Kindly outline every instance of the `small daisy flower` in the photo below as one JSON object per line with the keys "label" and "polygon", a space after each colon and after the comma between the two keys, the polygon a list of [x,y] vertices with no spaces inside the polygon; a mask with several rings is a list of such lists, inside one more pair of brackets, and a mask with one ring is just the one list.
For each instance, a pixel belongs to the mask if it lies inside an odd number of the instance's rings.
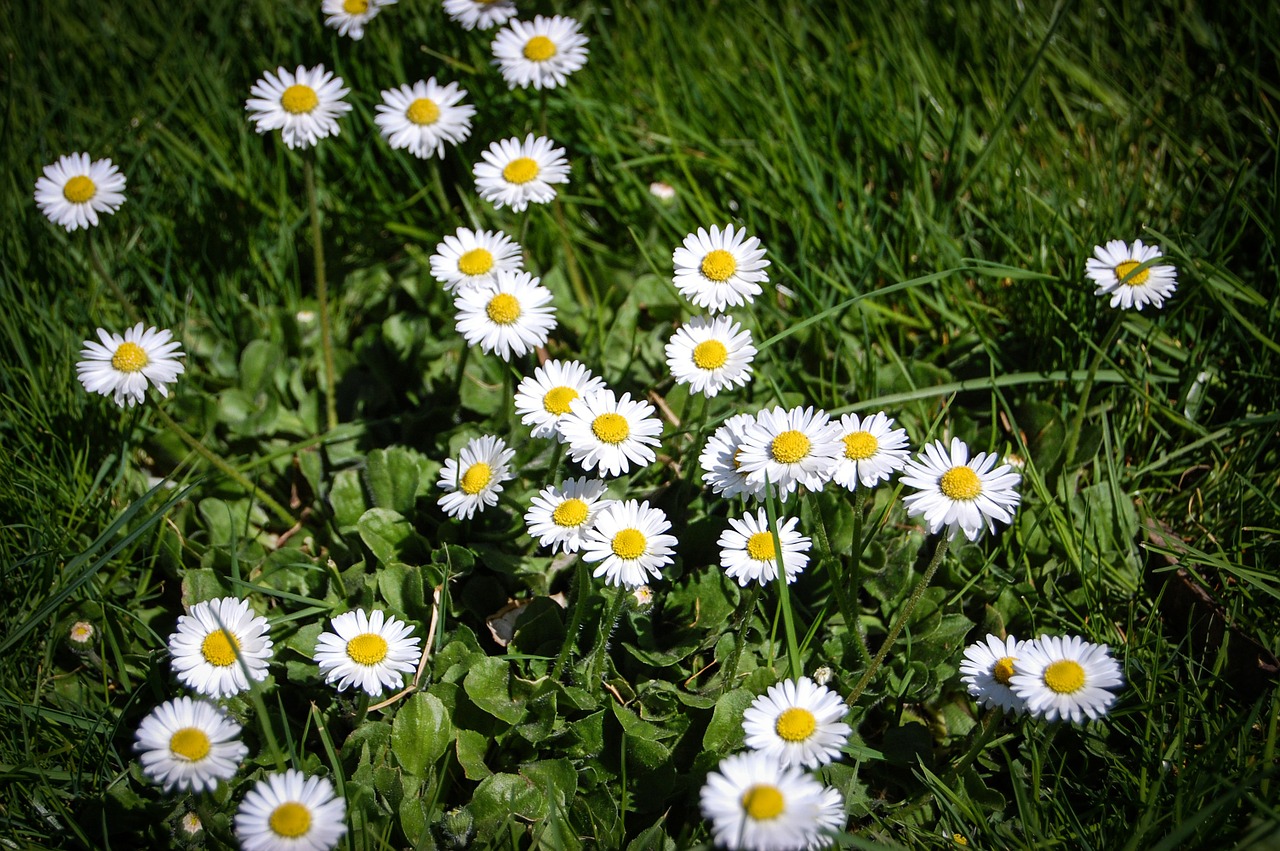
{"label": "small daisy flower", "polygon": [[134,748],[138,751],[143,773],[166,791],[213,791],[220,780],[232,779],[249,750],[239,739],[241,728],[223,709],[207,701],[181,697],[159,705],[138,726]]}
{"label": "small daisy flower", "polygon": [[756,237],[747,237],[745,231],[729,224],[724,231],[713,225],[709,233],[703,228],[685,238],[682,247],[675,249],[672,260],[675,268],[674,282],[681,294],[699,307],[714,313],[724,312],[728,306],[740,306],[749,302],[762,292],[761,283],[768,281],[766,253]]}
{"label": "small daisy flower", "polygon": [[1140,311],[1148,302],[1161,309],[1164,300],[1172,295],[1177,285],[1176,268],[1169,265],[1154,265],[1139,268],[1142,264],[1163,256],[1159,247],[1146,245],[1139,239],[1130,246],[1122,240],[1112,240],[1094,249],[1094,257],[1086,261],[1087,276],[1099,287],[1094,294],[1099,296],[1110,295],[1110,307],[1135,308]]}
{"label": "small daisy flower", "polygon": [[751,482],[741,464],[741,453],[747,429],[755,425],[756,417],[750,414],[738,414],[729,418],[711,435],[698,461],[703,471],[703,481],[718,495],[728,498],[741,494],[760,499],[765,495],[765,485]]}
{"label": "small daisy flower", "polygon": [[508,206],[515,212],[521,212],[531,203],[548,203],[556,196],[556,190],[552,184],[567,184],[569,180],[569,165],[564,155],[564,147],[555,147],[550,139],[529,134],[523,142],[516,137],[492,143],[482,154],[482,161],[475,164],[473,170],[478,194],[499,209]]}
{"label": "small daisy flower", "polygon": [[327,778],[316,776],[308,777],[301,771],[290,769],[281,774],[272,774],[258,781],[241,802],[234,820],[235,833],[243,851],[329,851],[337,846],[345,832],[346,803],[344,799],[336,795],[333,785]]}
{"label": "small daisy flower", "polygon": [[883,412],[879,412],[863,420],[856,414],[845,414],[840,421],[843,452],[833,472],[832,478],[838,485],[852,491],[860,484],[864,487],[874,487],[877,483],[888,480],[891,474],[904,468],[908,455],[906,430],[893,427],[895,421]]}
{"label": "small daisy flower", "polygon": [[70,629],[68,636],[69,640],[74,647],[81,648],[89,647],[93,640],[96,633],[96,629],[92,623],[85,621],[76,621]]}
{"label": "small daisy flower", "polygon": [[166,398],[169,387],[186,368],[177,359],[185,356],[180,343],[173,341],[171,332],[166,329],[147,328],[141,321],[122,335],[100,328],[96,331],[101,342],[85,341],[77,365],[77,376],[86,391],[112,397],[119,407],[131,407],[145,400],[145,392],[149,382]]}
{"label": "small daisy flower", "polygon": [[1027,713],[1051,722],[1061,720],[1079,724],[1106,715],[1116,700],[1116,694],[1109,690],[1124,686],[1124,680],[1119,663],[1111,657],[1107,646],[1088,642],[1077,636],[1053,637],[1042,635],[1038,640],[1025,643],[1010,685],[1014,693],[1025,702]]}
{"label": "small daisy flower", "polygon": [[365,25],[379,13],[383,7],[395,4],[398,0],[323,0],[322,13],[326,15],[325,25],[338,31],[340,36],[348,36],[354,40],[362,39]]}
{"label": "small daisy flower", "polygon": [[532,499],[532,506],[524,516],[530,537],[539,539],[540,546],[552,548],[552,552],[576,552],[582,547],[587,530],[591,528],[599,512],[613,504],[615,500],[603,498],[607,487],[604,481],[585,478],[568,479],[560,486],[548,486]]}
{"label": "small daisy flower", "polygon": [[68,232],[97,225],[99,213],[113,213],[124,203],[126,179],[109,158],[91,162],[87,152],[61,156],[57,162],[43,168],[43,176],[37,179],[34,198],[41,212],[53,223],[64,227]]}
{"label": "small daisy flower", "polygon": [[301,65],[292,73],[280,66],[275,73],[268,71],[252,87],[245,107],[259,134],[280,128],[283,140],[290,149],[311,147],[321,139],[339,134],[338,118],[353,107],[342,99],[351,91],[344,87],[342,79],[325,70],[322,64],[309,70]]}
{"label": "small daisy flower", "polygon": [[250,689],[250,679],[259,682],[265,680],[273,648],[267,619],[251,612],[248,601],[230,596],[193,604],[187,614],[179,616],[175,631],[169,636],[168,645],[174,670],[180,682],[201,694],[214,698],[229,697]]}
{"label": "small daisy flower", "polygon": [[521,356],[546,343],[549,334],[556,327],[555,308],[549,304],[553,297],[551,291],[540,285],[539,279],[523,271],[497,271],[493,286],[462,290],[455,295],[456,328],[469,345],[479,345],[486,354],[495,353],[504,360],[510,360],[512,355]]}
{"label": "small daisy flower", "polygon": [[449,458],[441,470],[437,486],[447,492],[437,502],[448,515],[460,519],[469,519],[478,511],[496,504],[503,489],[502,483],[515,477],[509,465],[516,451],[508,448],[500,437],[487,435],[469,441],[460,452],[458,459]]}
{"label": "small daisy flower", "polygon": [[188,836],[194,836],[203,829],[203,825],[197,813],[193,811],[189,811],[183,815],[179,821],[179,825],[182,831]]}
{"label": "small daisy flower", "polygon": [[756,353],[750,330],[742,330],[740,325],[727,316],[715,317],[698,317],[680,327],[667,344],[665,348],[669,369],[678,384],[689,384],[691,392],[713,397],[721,390],[744,385],[751,380],[752,361]]}
{"label": "small daisy flower", "polygon": [[523,267],[522,247],[501,231],[473,230],[461,226],[453,235],[446,236],[436,247],[436,252],[430,259],[431,274],[444,285],[445,291],[451,293],[496,285],[496,274],[501,271],[520,271]]}
{"label": "small daisy flower", "polygon": [[1012,677],[1019,671],[1023,649],[1028,642],[1016,640],[1012,635],[1003,640],[989,633],[985,639],[967,647],[964,653],[964,660],[960,665],[961,681],[965,683],[970,694],[977,698],[981,706],[996,707],[1020,716],[1025,710],[1025,703],[1011,688]]}
{"label": "small daisy flower", "polygon": [[513,20],[497,34],[491,46],[495,65],[499,66],[509,88],[526,88],[532,85],[535,89],[554,88],[565,84],[569,75],[586,65],[588,39],[578,31],[580,26],[575,19],[559,15],[551,17],[537,15],[532,22]]}
{"label": "small daisy flower", "polygon": [[476,107],[461,102],[468,94],[454,82],[441,87],[432,76],[428,80],[381,91],[383,103],[377,105],[375,122],[392,149],[406,149],[417,158],[444,157],[447,144],[456,145],[466,140],[471,134],[471,121]]}
{"label": "small daisy flower", "polygon": [[829,795],[818,781],[797,767],[781,765],[778,760],[762,752],[747,752],[728,757],[720,762],[716,771],[709,774],[700,794],[701,813],[710,821],[715,844],[725,848],[752,851],[791,851],[817,845],[824,838],[823,831],[830,827]]}
{"label": "small daisy flower", "polygon": [[852,729],[843,720],[848,709],[838,694],[806,677],[796,680],[787,680],[770,687],[765,695],[758,695],[744,714],[743,721],[746,747],[770,756],[784,766],[800,766],[811,770],[838,759]]}
{"label": "small daisy flower", "polygon": [[514,0],[444,0],[443,6],[446,13],[466,30],[480,29],[485,30],[502,25],[517,14]]}
{"label": "small daisy flower", "polygon": [[922,515],[932,535],[947,527],[949,536],[954,538],[961,530],[971,542],[978,540],[985,529],[994,532],[994,520],[1008,524],[1021,498],[1016,489],[1022,478],[1006,465],[995,467],[998,456],[981,452],[969,462],[969,448],[958,438],[952,438],[950,452],[940,440],[928,445],[917,459],[908,459],[901,482],[920,491],[903,499],[910,516]]}
{"label": "small daisy flower", "polygon": [[649,186],[649,190],[650,194],[660,201],[665,203],[673,201],[676,196],[676,191],[674,187],[662,181],[653,181]]}
{"label": "small daisy flower", "polygon": [[839,425],[830,422],[827,413],[819,409],[798,407],[788,410],[777,407],[758,413],[755,424],[746,428],[739,461],[749,480],[759,486],[768,485],[774,487],[781,501],[786,502],[789,494],[802,485],[812,491],[820,490],[829,479],[843,450]]}
{"label": "small daisy flower", "polygon": [[339,615],[332,620],[332,631],[320,634],[313,656],[328,684],[335,684],[339,692],[353,685],[373,697],[380,696],[385,688],[399,688],[403,682],[403,673],[414,671],[418,658],[419,638],[411,636],[412,627],[377,609],[368,615],[362,608]]}
{"label": "small daisy flower", "polygon": [[654,407],[646,401],[631,399],[627,392],[618,400],[612,390],[604,389],[571,401],[569,411],[558,420],[557,427],[568,446],[568,456],[588,471],[598,468],[601,475],[618,476],[628,472],[632,464],[644,466],[653,462],[657,457],[652,447],[658,444],[663,425],[654,415]]}
{"label": "small daisy flower", "polygon": [[650,507],[647,502],[628,501],[612,503],[597,514],[594,525],[587,531],[583,545],[584,562],[597,564],[592,576],[605,578],[606,584],[631,588],[645,585],[650,578],[661,578],[661,567],[671,563],[677,539],[666,533],[671,526],[662,509]]}
{"label": "small daisy flower", "polygon": [[[762,583],[771,581],[778,577],[778,558],[765,509],[758,509],[755,514],[746,513],[741,520],[729,518],[730,528],[722,533],[718,541],[721,551],[720,563],[729,578],[734,579],[743,587],[754,581]],[[786,572],[786,580],[789,585],[807,566],[811,539],[796,532],[798,518],[779,519],[778,540],[782,548],[782,559]]]}
{"label": "small daisy flower", "polygon": [[605,383],[580,362],[550,360],[535,369],[533,376],[524,378],[518,387],[515,398],[515,407],[524,425],[532,426],[531,437],[564,439],[556,426],[560,418],[568,413],[574,400],[605,389]]}

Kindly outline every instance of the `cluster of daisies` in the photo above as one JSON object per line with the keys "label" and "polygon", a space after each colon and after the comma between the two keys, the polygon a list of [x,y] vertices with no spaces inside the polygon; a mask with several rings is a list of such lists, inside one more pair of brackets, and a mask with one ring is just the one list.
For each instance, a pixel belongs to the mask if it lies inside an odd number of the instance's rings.
{"label": "cluster of daisies", "polygon": [[1078,723],[1099,718],[1107,713],[1116,700],[1114,689],[1122,688],[1124,682],[1119,663],[1111,657],[1107,646],[1088,642],[1077,636],[1059,637],[1044,635],[1034,640],[1018,640],[1012,635],[1003,639],[989,634],[985,639],[966,648],[960,670],[968,690],[982,705],[1018,715],[1026,714],[1052,722],[1063,721]]}

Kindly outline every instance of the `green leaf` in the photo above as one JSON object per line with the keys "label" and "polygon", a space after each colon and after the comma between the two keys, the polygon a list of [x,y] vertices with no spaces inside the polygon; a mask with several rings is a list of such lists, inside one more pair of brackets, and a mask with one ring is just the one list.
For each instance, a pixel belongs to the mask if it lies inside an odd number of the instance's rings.
{"label": "green leaf", "polygon": [[480,782],[473,795],[470,808],[475,820],[478,833],[477,838],[483,844],[514,817],[528,821],[533,821],[545,817],[549,809],[549,800],[538,786],[528,778],[517,774],[501,773],[492,775]]}
{"label": "green leaf", "polygon": [[392,727],[391,748],[403,769],[410,774],[421,776],[443,755],[453,739],[453,728],[446,708],[438,698],[428,693],[418,692],[408,698],[397,713]]}
{"label": "green leaf", "polygon": [[525,707],[513,700],[510,689],[510,663],[502,659],[485,657],[474,662],[463,683],[464,690],[473,703],[483,711],[508,724],[515,724],[525,717]]}
{"label": "green leaf", "polygon": [[668,731],[642,719],[628,709],[615,702],[610,704],[615,717],[628,737],[628,751],[629,765],[632,760],[643,768],[652,770],[664,764],[670,759],[671,749],[660,740],[671,735]]}
{"label": "green leaf", "polygon": [[374,507],[368,510],[361,516],[357,526],[361,538],[380,563],[386,565],[401,561],[418,561],[412,555],[421,555],[419,541],[412,525],[400,513],[387,509]]}
{"label": "green leaf", "polygon": [[408,565],[398,562],[385,565],[376,573],[379,593],[388,606],[401,612],[413,619],[424,620],[429,613],[425,602],[421,568],[416,565]]}
{"label": "green leaf", "polygon": [[478,781],[490,776],[492,772],[485,762],[489,739],[481,733],[472,730],[458,729],[455,736],[456,744],[455,752],[459,764],[462,768],[464,774],[469,780]]}
{"label": "green leaf", "polygon": [[247,395],[254,396],[271,391],[273,387],[273,377],[276,367],[284,362],[284,354],[279,347],[267,340],[257,339],[251,341],[244,349],[241,354],[239,370],[240,387]]}
{"label": "green leaf", "polygon": [[375,507],[390,509],[406,516],[413,511],[419,480],[419,468],[415,456],[406,449],[394,447],[386,450],[376,449],[368,454],[365,470],[365,480]]}
{"label": "green leaf", "polygon": [[726,693],[717,701],[703,738],[703,749],[724,755],[741,748],[744,740],[744,734],[742,726],[743,714],[757,696],[746,689],[738,688]]}
{"label": "green leaf", "polygon": [[337,526],[341,531],[354,528],[367,508],[363,490],[358,472],[352,470],[342,470],[335,474],[329,493],[329,500]]}

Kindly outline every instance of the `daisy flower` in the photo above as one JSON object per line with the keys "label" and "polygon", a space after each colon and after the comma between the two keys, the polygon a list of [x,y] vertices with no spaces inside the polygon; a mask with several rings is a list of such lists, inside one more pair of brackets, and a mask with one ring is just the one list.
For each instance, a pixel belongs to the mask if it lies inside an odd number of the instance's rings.
{"label": "daisy flower", "polygon": [[1011,679],[1019,670],[1022,653],[1028,642],[1016,640],[1012,635],[1004,639],[988,634],[984,640],[971,645],[964,651],[964,659],[959,668],[969,693],[975,697],[983,707],[997,707],[1020,716],[1026,707],[1023,700],[1015,694],[1011,687]]}
{"label": "daisy flower", "polygon": [[290,769],[281,774],[272,774],[258,781],[241,802],[234,820],[234,830],[243,851],[329,851],[337,846],[345,831],[346,804],[344,799],[336,795],[333,785],[328,779],[318,776],[308,777],[301,771]]}
{"label": "daisy flower", "polygon": [[456,328],[469,345],[479,345],[486,354],[496,352],[502,359],[510,361],[512,354],[519,356],[545,344],[550,332],[556,327],[555,308],[550,305],[553,294],[539,283],[539,279],[523,271],[500,270],[496,273],[494,285],[459,291],[455,296]]}
{"label": "daisy flower", "polygon": [[446,13],[466,30],[480,29],[485,30],[503,24],[517,14],[514,0],[444,0],[443,6]]}
{"label": "daisy flower", "polygon": [[685,238],[682,247],[675,249],[672,260],[675,268],[674,282],[681,294],[699,307],[714,313],[724,312],[728,306],[739,306],[749,302],[762,292],[760,283],[768,281],[768,275],[764,270],[770,263],[764,259],[765,252],[756,237],[747,237],[745,231],[729,224],[724,231],[713,225],[709,233],[703,228]]}
{"label": "daisy flower", "polygon": [[787,851],[806,848],[819,843],[823,837],[823,831],[830,826],[829,795],[817,780],[797,767],[781,765],[776,759],[763,752],[747,752],[728,757],[720,762],[716,771],[709,774],[700,794],[701,813],[710,821],[715,844],[730,849],[747,849],[751,851]]}
{"label": "daisy flower", "polygon": [[1110,295],[1110,307],[1135,308],[1139,311],[1150,302],[1158,309],[1162,307],[1164,300],[1172,295],[1177,285],[1176,268],[1169,265],[1154,265],[1138,268],[1143,264],[1163,256],[1159,247],[1146,245],[1139,239],[1130,246],[1122,240],[1112,240],[1094,249],[1094,257],[1086,261],[1087,276],[1098,286],[1095,295]]}
{"label": "daisy flower", "polygon": [[145,400],[145,392],[149,381],[164,397],[168,396],[168,387],[184,370],[184,365],[176,359],[185,357],[180,344],[172,339],[172,333],[166,329],[147,328],[140,321],[122,336],[100,328],[96,331],[101,342],[85,341],[77,365],[77,376],[86,391],[112,397],[119,407],[131,407]]}
{"label": "daisy flower", "polygon": [[69,630],[68,638],[72,645],[81,648],[88,648],[93,641],[96,631],[95,627],[92,623],[85,621],[76,621]]}
{"label": "daisy flower", "polygon": [[109,158],[91,162],[87,152],[61,156],[56,163],[43,167],[43,177],[38,178],[35,187],[34,199],[42,213],[53,223],[64,227],[68,232],[98,225],[98,213],[114,213],[125,200],[124,190],[127,180]]}
{"label": "daisy flower", "polygon": [[259,134],[280,128],[283,140],[290,149],[311,147],[321,139],[339,134],[338,118],[353,107],[342,99],[351,91],[344,87],[342,79],[325,70],[322,64],[309,70],[299,65],[293,74],[280,66],[275,73],[268,71],[252,87],[245,107]]}
{"label": "daisy flower", "polygon": [[631,399],[627,392],[618,400],[612,390],[604,389],[572,400],[568,412],[558,419],[557,427],[568,448],[569,456],[588,471],[598,468],[601,475],[618,476],[628,472],[633,463],[642,466],[652,463],[657,458],[652,447],[658,444],[663,425],[654,415],[654,407],[646,401]]}
{"label": "daisy flower", "polygon": [[143,774],[166,791],[213,791],[220,780],[228,780],[234,777],[242,760],[247,756],[248,748],[238,738],[242,728],[223,709],[207,701],[181,697],[157,706],[138,726],[134,748],[138,752]]}
{"label": "daisy flower", "polygon": [[1013,692],[1024,701],[1028,714],[1048,721],[1069,720],[1074,724],[1103,717],[1115,702],[1116,696],[1110,689],[1123,687],[1124,680],[1119,663],[1109,655],[1109,648],[1105,645],[1089,643],[1077,636],[1053,637],[1043,635],[1036,641],[1025,642],[1015,674],[1009,682]]}
{"label": "daisy flower", "polygon": [[765,754],[783,766],[799,766],[813,770],[837,759],[852,729],[843,720],[848,709],[838,694],[806,677],[795,680],[787,680],[770,687],[766,694],[756,697],[744,714],[743,725],[746,747]]}
{"label": "daisy flower", "polygon": [[169,637],[168,646],[176,676],[185,685],[201,694],[214,698],[230,697],[250,689],[250,679],[257,682],[265,681],[273,647],[267,620],[251,611],[248,601],[231,596],[195,603],[187,614],[179,616],[175,630]]}
{"label": "daisy flower", "polygon": [[776,407],[758,414],[755,423],[745,429],[743,444],[738,460],[749,481],[758,486],[768,485],[776,488],[782,503],[800,484],[812,491],[820,490],[829,478],[843,450],[839,425],[830,422],[828,414],[822,410],[796,407],[789,410]]}
{"label": "daisy flower", "polygon": [[837,789],[830,787],[823,787],[819,802],[819,810],[815,818],[816,837],[804,847],[813,851],[829,848],[832,844],[832,838],[844,829],[846,822],[845,806],[843,796]]}
{"label": "daisy flower", "polygon": [[532,427],[531,437],[564,439],[556,426],[561,417],[569,412],[573,400],[605,389],[605,383],[580,362],[551,360],[535,369],[533,376],[524,378],[518,387],[515,398],[515,407],[524,424]]}
{"label": "daisy flower", "polygon": [[468,93],[454,82],[440,87],[432,76],[428,80],[381,91],[383,103],[377,105],[375,122],[392,149],[408,149],[410,153],[419,158],[444,157],[446,144],[456,145],[466,140],[471,134],[471,119],[475,112],[475,106],[461,103]]}
{"label": "daisy flower", "polygon": [[922,515],[932,535],[945,527],[953,539],[961,530],[970,541],[977,541],[985,529],[994,532],[994,520],[1009,523],[1020,499],[1017,489],[1021,477],[1007,465],[995,467],[998,456],[981,452],[969,462],[969,448],[958,438],[952,438],[949,452],[940,439],[928,445],[917,459],[908,459],[901,482],[920,491],[903,499],[910,516]]}
{"label": "daisy flower", "polygon": [[545,137],[535,137],[531,132],[522,143],[517,136],[492,143],[482,154],[482,161],[475,164],[473,170],[478,194],[499,209],[509,205],[514,212],[522,212],[531,203],[548,203],[555,197],[556,191],[552,184],[567,184],[569,180],[569,166],[562,147],[553,147],[554,142]]}
{"label": "daisy flower", "polygon": [[360,40],[364,33],[364,26],[378,14],[382,7],[395,4],[398,0],[323,0],[322,13],[326,15],[325,25],[338,31],[340,36],[348,36],[354,40]]}
{"label": "daisy flower", "polygon": [[631,588],[645,585],[650,577],[660,579],[662,567],[671,563],[677,539],[666,533],[671,526],[662,509],[650,507],[647,502],[628,501],[612,503],[599,512],[592,527],[587,532],[582,546],[584,562],[598,564],[593,573],[594,578],[604,576],[606,584]]}
{"label": "daisy flower", "polygon": [[[718,541],[721,551],[720,563],[729,578],[734,579],[743,587],[753,581],[761,583],[771,581],[778,576],[778,558],[765,509],[757,509],[756,514],[745,514],[741,520],[729,518],[730,528],[722,533]],[[789,585],[807,566],[811,539],[796,533],[797,518],[779,519],[778,540],[782,548],[782,559],[786,572],[786,580]]]}
{"label": "daisy flower", "polygon": [[179,825],[181,829],[188,837],[192,837],[203,830],[203,825],[197,813],[193,811],[189,811],[183,815],[179,821]]}
{"label": "daisy flower", "polygon": [[576,552],[582,547],[587,530],[591,527],[600,511],[616,502],[603,498],[607,487],[604,481],[585,478],[568,479],[560,486],[548,486],[532,499],[532,506],[524,516],[530,537],[537,538],[541,546],[551,548],[553,552]]}
{"label": "daisy flower", "polygon": [[436,252],[430,259],[431,273],[449,293],[495,285],[498,271],[520,271],[523,267],[522,247],[501,231],[473,230],[461,226],[453,235],[446,236],[436,247]]}
{"label": "daisy flower", "polygon": [[372,697],[380,696],[385,688],[398,688],[403,682],[403,673],[413,671],[417,662],[419,638],[411,637],[412,627],[379,610],[367,614],[362,608],[339,615],[332,620],[332,631],[320,634],[313,656],[328,684],[336,683],[339,693],[352,684]]}
{"label": "daisy flower", "polygon": [[514,477],[509,464],[516,451],[508,448],[500,437],[486,435],[469,441],[460,452],[458,459],[449,458],[441,470],[437,486],[447,492],[437,501],[441,508],[453,518],[469,519],[478,511],[496,504],[503,489],[502,483]]}
{"label": "daisy flower", "polygon": [[883,412],[879,412],[863,420],[856,414],[845,414],[840,421],[843,450],[831,477],[838,485],[852,491],[860,484],[865,487],[872,487],[881,481],[887,481],[891,474],[902,469],[908,458],[906,430],[893,427],[895,421]]}
{"label": "daisy flower", "polygon": [[721,390],[744,385],[751,380],[752,361],[756,353],[750,330],[742,330],[740,325],[728,317],[698,317],[680,327],[667,344],[665,348],[669,369],[678,384],[689,384],[691,392],[713,397]]}
{"label": "daisy flower", "polygon": [[717,494],[727,498],[742,494],[760,499],[765,491],[764,483],[756,484],[749,481],[741,465],[741,451],[747,429],[756,424],[756,416],[749,414],[738,414],[729,418],[711,435],[698,461],[703,471],[703,481]]}
{"label": "daisy flower", "polygon": [[497,34],[491,46],[495,63],[499,68],[510,89],[532,87],[536,89],[553,88],[566,84],[568,75],[586,65],[588,52],[587,47],[588,39],[579,32],[579,24],[575,19],[563,16],[545,17],[537,14],[532,22],[513,20]]}

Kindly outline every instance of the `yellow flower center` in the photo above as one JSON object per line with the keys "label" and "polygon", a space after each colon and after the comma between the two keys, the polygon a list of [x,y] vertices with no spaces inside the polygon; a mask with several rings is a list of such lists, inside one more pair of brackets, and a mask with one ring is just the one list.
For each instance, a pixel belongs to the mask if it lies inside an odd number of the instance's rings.
{"label": "yellow flower center", "polygon": [[367,12],[369,5],[368,0],[344,0],[343,5],[343,9],[347,14],[356,15],[363,14]]}
{"label": "yellow flower center", "polygon": [[515,322],[521,315],[520,303],[516,297],[507,293],[497,293],[489,302],[486,308],[486,313],[490,320],[499,325],[509,325]]}
{"label": "yellow flower center", "polygon": [[570,410],[571,402],[579,397],[579,393],[574,388],[566,386],[557,386],[548,391],[543,398],[543,407],[546,412],[557,416],[565,414]]}
{"label": "yellow flower center", "polygon": [[513,160],[503,168],[502,175],[507,182],[514,184],[524,184],[536,179],[541,169],[536,161],[528,157],[521,157]]}
{"label": "yellow flower center", "polygon": [[992,668],[992,676],[997,682],[1006,687],[1010,686],[1012,676],[1016,673],[1014,664],[1015,658],[1006,656],[999,659]]}
{"label": "yellow flower center", "polygon": [[812,712],[800,707],[790,707],[779,715],[775,724],[775,729],[780,738],[789,742],[801,742],[807,740],[814,732],[816,728],[816,719]]}
{"label": "yellow flower center", "polygon": [[621,415],[614,413],[606,413],[594,418],[592,425],[592,432],[600,441],[613,445],[619,444],[628,438],[630,431],[627,419]]}
{"label": "yellow flower center", "polygon": [[463,492],[469,495],[476,495],[488,485],[492,478],[492,471],[489,465],[483,462],[479,462],[470,466],[461,477],[460,487]]}
{"label": "yellow flower center", "polygon": [[238,640],[226,631],[219,629],[208,634],[201,644],[201,653],[206,662],[217,667],[228,667],[236,662],[236,652],[239,648]]}
{"label": "yellow flower center", "polygon": [[1085,680],[1084,670],[1080,664],[1073,660],[1059,660],[1048,665],[1043,672],[1043,681],[1048,688],[1058,694],[1072,694],[1078,691],[1084,686]]}
{"label": "yellow flower center", "polygon": [[308,86],[300,84],[296,84],[286,88],[281,97],[281,105],[285,111],[295,115],[309,113],[317,107],[319,102],[316,92]]}
{"label": "yellow flower center", "polygon": [[866,431],[857,431],[843,437],[845,449],[844,457],[849,460],[856,461],[865,460],[873,456],[878,450],[878,439]]}
{"label": "yellow flower center", "polygon": [[735,471],[740,471],[742,467],[742,463],[741,458],[743,450],[741,447],[735,450],[731,459],[732,466]]}
{"label": "yellow flower center", "polygon": [[571,498],[562,502],[554,511],[552,517],[553,521],[558,527],[575,528],[581,526],[585,521],[588,515],[588,506],[582,499]]}
{"label": "yellow flower center", "polygon": [[957,833],[952,835],[953,841],[958,845],[967,847],[969,844],[966,838]]}
{"label": "yellow flower center", "polygon": [[756,821],[768,821],[777,817],[784,811],[785,803],[783,795],[777,788],[769,785],[761,784],[749,788],[741,797],[741,805],[749,817]]}
{"label": "yellow flower center", "polygon": [[79,204],[87,202],[93,198],[96,193],[96,185],[89,177],[81,175],[72,176],[64,185],[63,193],[66,200],[71,203]]}
{"label": "yellow flower center", "polygon": [[980,481],[976,473],[970,468],[966,466],[955,466],[942,475],[939,481],[940,490],[946,496],[954,500],[972,500],[981,494],[982,490]]}
{"label": "yellow flower center", "polygon": [[728,251],[721,249],[714,249],[706,254],[700,266],[701,272],[707,279],[720,283],[726,281],[736,272],[737,264],[733,255]]}
{"label": "yellow flower center", "polygon": [[775,437],[771,443],[771,453],[774,460],[787,464],[797,463],[807,456],[812,444],[805,434],[797,430],[790,430],[781,433]]}
{"label": "yellow flower center", "polygon": [[149,364],[149,358],[145,350],[137,344],[132,342],[124,342],[118,347],[111,360],[112,365],[116,370],[128,373],[137,372]]}
{"label": "yellow flower center", "polygon": [[439,119],[440,109],[435,102],[427,98],[417,98],[406,109],[406,116],[410,122],[416,125],[423,126],[434,124]]}
{"label": "yellow flower center", "polygon": [[696,366],[704,370],[712,370],[720,368],[726,363],[728,354],[726,346],[718,340],[711,339],[700,343],[693,349],[693,360]]}
{"label": "yellow flower center", "polygon": [[750,558],[757,561],[771,560],[775,558],[775,549],[772,534],[768,532],[758,532],[751,535],[748,539],[746,547],[747,553]]}
{"label": "yellow flower center", "polygon": [[208,755],[211,745],[208,735],[201,729],[194,727],[188,727],[176,730],[170,738],[169,749],[174,755],[190,761],[200,761]]}
{"label": "yellow flower center", "polygon": [[557,49],[554,43],[546,36],[538,35],[530,39],[523,48],[523,54],[526,59],[535,62],[544,62],[556,55]]}
{"label": "yellow flower center", "polygon": [[634,560],[644,554],[647,548],[647,541],[643,533],[633,528],[628,528],[620,531],[614,535],[611,544],[612,552],[618,557],[625,560]]}
{"label": "yellow flower center", "polygon": [[376,633],[363,633],[351,639],[347,644],[346,651],[349,658],[354,662],[360,665],[370,666],[378,664],[386,658],[388,650],[387,641],[380,635]]}
{"label": "yellow flower center", "polygon": [[1140,286],[1148,280],[1149,276],[1149,269],[1142,269],[1136,272],[1132,271],[1137,268],[1141,263],[1133,260],[1127,260],[1116,265],[1114,272],[1118,280],[1122,284],[1132,286]]}
{"label": "yellow flower center", "polygon": [[300,803],[290,801],[277,806],[272,812],[269,818],[270,829],[278,836],[292,839],[306,835],[309,831],[311,824],[311,814],[307,807]]}
{"label": "yellow flower center", "polygon": [[460,256],[458,260],[458,269],[463,275],[474,276],[488,273],[494,267],[494,257],[486,248],[474,248]]}

